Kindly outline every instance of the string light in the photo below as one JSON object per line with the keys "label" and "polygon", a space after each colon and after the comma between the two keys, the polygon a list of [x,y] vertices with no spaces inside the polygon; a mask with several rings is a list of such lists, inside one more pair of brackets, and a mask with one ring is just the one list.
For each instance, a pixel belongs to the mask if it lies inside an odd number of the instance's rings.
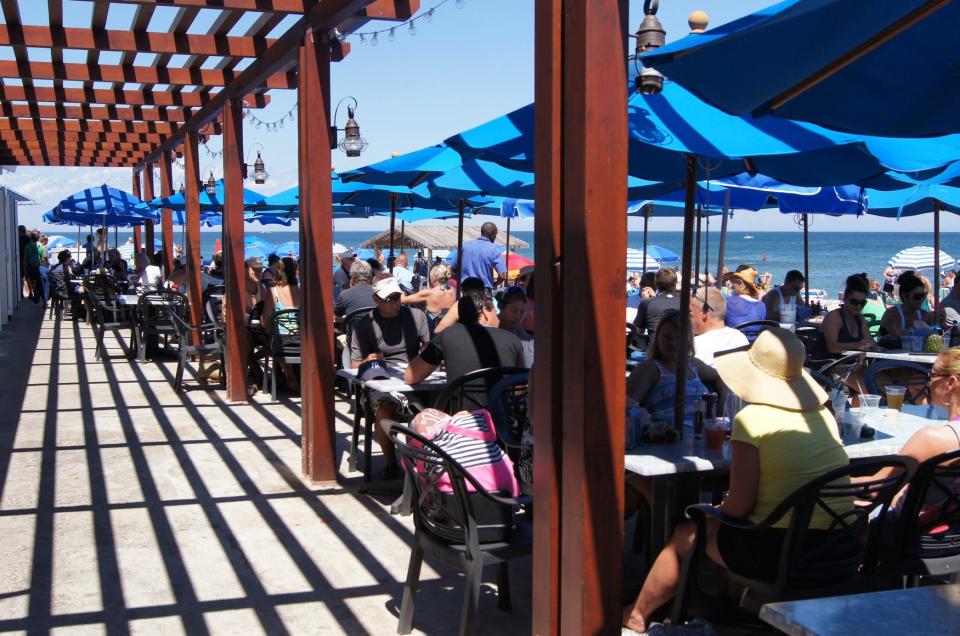
{"label": "string light", "polygon": [[290,110],[276,121],[270,122],[265,121],[255,116],[250,109],[245,109],[244,116],[255,129],[260,129],[263,125],[268,132],[273,132],[284,126],[284,121],[288,119],[292,122],[295,120],[295,114],[298,110],[298,103],[295,103]]}
{"label": "string light", "polygon": [[[336,29],[329,35],[333,38],[344,42],[352,38],[359,38],[359,43],[363,46],[368,45],[375,46],[379,45],[379,35],[384,34],[388,42],[395,42],[397,29],[406,25],[410,36],[416,35],[417,31],[416,21],[421,20],[425,23],[431,23],[436,9],[446,4],[451,0],[441,0],[425,12],[402,23],[383,29],[372,31],[357,32],[345,34]],[[460,9],[464,8],[466,0],[455,0],[455,6]]]}
{"label": "string light", "polygon": [[463,9],[465,5],[465,0],[456,0],[455,4],[458,9]]}

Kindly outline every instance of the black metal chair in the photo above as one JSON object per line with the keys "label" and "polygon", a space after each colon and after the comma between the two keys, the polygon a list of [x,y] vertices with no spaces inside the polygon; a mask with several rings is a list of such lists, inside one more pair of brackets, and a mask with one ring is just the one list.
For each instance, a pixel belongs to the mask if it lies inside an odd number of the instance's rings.
{"label": "black metal chair", "polygon": [[898,583],[916,586],[923,576],[947,576],[955,583],[960,569],[960,450],[955,450],[932,458],[922,463],[909,483],[903,506],[898,512],[897,523],[893,542],[881,553],[881,561],[886,572],[895,577]]}
{"label": "black metal chair", "polygon": [[177,336],[177,330],[169,314],[170,309],[186,321],[187,317],[187,298],[182,294],[169,290],[147,291],[140,295],[136,308],[136,320],[133,326],[134,341],[133,345],[137,352],[137,360],[145,363],[148,343],[158,343],[161,338],[165,341],[169,338]]}
{"label": "black metal chair", "polygon": [[734,328],[742,332],[747,337],[749,342],[753,342],[759,334],[759,333],[768,328],[775,327],[779,327],[781,323],[771,320],[757,320],[755,321],[750,321],[736,325]]}
{"label": "black metal chair", "polygon": [[528,392],[529,385],[529,372],[507,376],[496,383],[489,393],[489,410],[495,425],[498,437],[514,464],[516,474],[523,494],[532,494],[533,478],[532,468],[533,456],[533,448],[529,439],[524,443],[524,434],[530,435],[531,425],[529,417]]}
{"label": "black metal chair", "polygon": [[264,392],[269,381],[272,399],[277,400],[277,391],[278,367],[282,364],[301,364],[300,315],[300,309],[288,309],[273,313],[268,331],[269,346],[264,361]]}
{"label": "black metal chair", "polygon": [[[363,386],[357,379],[348,380],[348,393],[353,402],[353,428],[348,463],[348,469],[354,472],[357,468],[357,456],[360,445],[360,439],[361,429],[372,430],[372,426],[362,427],[363,418],[373,418],[372,414],[367,413],[367,406],[363,397]],[[352,368],[352,362],[350,356],[350,344],[356,321],[361,317],[369,314],[372,308],[363,308],[345,315],[340,322],[340,329],[345,338],[345,344],[341,351],[339,366],[344,369]],[[370,464],[369,456],[365,451],[365,477],[370,477],[368,468]]]}
{"label": "black metal chair", "polygon": [[111,276],[101,273],[89,274],[83,277],[84,300],[86,303],[88,322],[92,324],[96,321],[96,305],[99,300],[108,303],[113,302],[115,298],[120,292],[119,287]]}
{"label": "black metal chair", "polygon": [[[196,326],[191,325],[174,310],[168,309],[168,314],[175,328],[178,337],[179,353],[178,365],[173,385],[175,392],[179,392],[183,386],[183,376],[189,357],[197,356],[202,370],[204,357],[214,355],[218,357],[221,364],[221,369],[224,368],[223,350],[215,334],[217,326],[210,323],[206,323]],[[225,386],[225,375],[221,373],[221,383],[212,386]],[[211,388],[211,385],[200,385],[204,388]]]}
{"label": "black metal chair", "polygon": [[[464,635],[472,633],[479,598],[483,568],[487,565],[497,565],[498,607],[503,610],[511,610],[508,561],[529,555],[532,549],[532,533],[528,514],[517,514],[517,507],[532,502],[529,497],[515,498],[487,491],[459,464],[432,442],[403,426],[395,426],[389,431],[401,464],[413,489],[415,532],[401,606],[397,633],[407,635],[412,629],[415,600],[424,555],[429,554],[441,562],[466,573],[466,586],[458,633]],[[439,482],[446,475],[452,484],[452,493],[441,490]]]}
{"label": "black metal chair", "polygon": [[904,386],[906,390],[904,401],[910,404],[916,404],[929,401],[930,395],[928,386],[930,373],[930,367],[908,361],[890,360],[876,360],[867,366],[864,375],[864,383],[869,393],[883,396],[885,401],[884,387],[888,385],[897,385]]}
{"label": "black metal chair", "polygon": [[[108,301],[93,297],[90,302],[93,313],[93,325],[96,337],[96,343],[95,356],[96,360],[101,360],[105,355],[104,337],[107,331],[115,333],[126,332],[132,328],[134,323],[130,307],[123,305],[114,298]],[[126,356],[132,355],[132,350]]]}
{"label": "black metal chair", "polygon": [[[762,521],[756,524],[726,515],[713,506],[702,504],[689,506],[685,513],[697,526],[694,547],[683,560],[680,581],[672,612],[673,625],[682,624],[690,598],[696,587],[698,571],[705,553],[708,517],[742,532],[742,541],[750,542],[751,532],[759,538],[784,518],[788,524],[773,580],[754,580],[729,569],[730,579],[746,588],[740,605],[756,611],[765,602],[830,596],[853,592],[872,583],[876,571],[877,551],[886,513],[894,496],[914,473],[917,463],[909,458],[899,457],[858,462],[828,472],[812,480],[788,496]],[[827,513],[830,520],[829,527],[811,535],[810,522],[815,511]],[[885,468],[895,468],[891,475],[851,483],[851,477],[870,477]],[[870,514],[879,507],[878,521],[871,527]]]}
{"label": "black metal chair", "polygon": [[50,289],[50,308],[49,317],[56,315],[57,319],[62,319],[68,304],[71,308],[71,312],[75,311],[75,307],[73,303],[74,295],[70,293],[70,286],[65,267],[61,266],[57,266],[50,269],[47,275]]}
{"label": "black metal chair", "polygon": [[855,353],[837,358],[833,358],[817,361],[809,360],[805,363],[808,368],[817,370],[836,384],[841,386],[846,384],[848,380],[855,370],[864,363],[864,354],[860,353]]}
{"label": "black metal chair", "polygon": [[518,374],[528,373],[528,369],[521,367],[490,367],[472,371],[449,383],[435,400],[434,408],[447,413],[488,407],[488,397],[493,386],[499,381],[505,377]]}

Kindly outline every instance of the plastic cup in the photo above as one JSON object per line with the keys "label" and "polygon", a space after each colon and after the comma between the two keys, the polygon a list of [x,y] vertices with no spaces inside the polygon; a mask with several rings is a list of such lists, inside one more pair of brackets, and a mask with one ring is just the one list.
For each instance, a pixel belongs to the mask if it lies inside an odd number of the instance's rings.
{"label": "plastic cup", "polygon": [[706,448],[711,449],[722,449],[724,440],[726,436],[729,420],[726,418],[711,418],[704,421],[704,434],[706,442]]}
{"label": "plastic cup", "polygon": [[905,399],[906,387],[895,385],[889,385],[884,388],[886,397],[887,407],[899,411],[901,408]]}
{"label": "plastic cup", "polygon": [[881,399],[881,396],[877,394],[861,394],[859,397],[860,403],[866,417],[874,417],[878,411]]}
{"label": "plastic cup", "polygon": [[853,442],[859,440],[865,417],[865,414],[862,409],[859,410],[849,410],[844,414],[843,423],[843,440]]}
{"label": "plastic cup", "polygon": [[908,338],[909,348],[911,352],[923,352],[924,346],[924,338],[921,336],[910,336]]}

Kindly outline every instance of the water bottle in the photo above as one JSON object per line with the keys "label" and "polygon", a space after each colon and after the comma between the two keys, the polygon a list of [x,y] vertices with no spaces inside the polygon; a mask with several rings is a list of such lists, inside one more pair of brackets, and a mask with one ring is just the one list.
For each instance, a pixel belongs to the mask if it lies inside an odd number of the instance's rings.
{"label": "water bottle", "polygon": [[702,399],[697,399],[693,405],[693,419],[694,439],[701,439],[703,435],[704,423],[706,411],[706,402]]}

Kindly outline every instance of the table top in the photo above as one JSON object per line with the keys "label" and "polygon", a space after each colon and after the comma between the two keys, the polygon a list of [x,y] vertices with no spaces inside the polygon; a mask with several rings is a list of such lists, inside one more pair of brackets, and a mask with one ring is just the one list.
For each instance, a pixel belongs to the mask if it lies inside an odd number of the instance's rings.
{"label": "table top", "polygon": [[389,364],[386,369],[392,377],[388,379],[378,379],[362,382],[357,377],[357,369],[338,369],[337,375],[353,381],[359,381],[366,387],[376,391],[385,392],[398,392],[403,393],[417,391],[442,391],[447,384],[446,373],[440,370],[435,371],[421,382],[414,385],[408,385],[403,380],[404,367]]}
{"label": "table top", "polygon": [[138,303],[140,296],[136,294],[121,294],[116,296],[117,301],[122,304],[129,305],[135,305]]}
{"label": "table top", "polygon": [[[703,439],[694,439],[692,428],[687,427],[684,432],[684,439],[673,443],[644,443],[626,453],[625,460],[625,469],[638,475],[652,477],[691,472],[725,471],[729,469],[730,461],[729,442],[725,442],[723,450],[707,450]],[[925,427],[945,424],[945,420],[940,419],[925,406],[904,405],[902,412],[886,409],[878,409],[877,413],[866,418],[864,423],[877,430],[874,438],[845,443],[844,448],[851,459],[859,459],[896,455],[913,433]]]}
{"label": "table top", "polygon": [[903,349],[890,349],[881,351],[863,351],[851,350],[843,351],[842,355],[864,354],[867,358],[906,361],[924,364],[932,365],[937,357],[938,353],[911,352]]}
{"label": "table top", "polygon": [[960,583],[815,599],[765,604],[760,610],[760,619],[791,636],[827,636],[853,634],[906,634],[917,635],[954,633],[960,623]]}

